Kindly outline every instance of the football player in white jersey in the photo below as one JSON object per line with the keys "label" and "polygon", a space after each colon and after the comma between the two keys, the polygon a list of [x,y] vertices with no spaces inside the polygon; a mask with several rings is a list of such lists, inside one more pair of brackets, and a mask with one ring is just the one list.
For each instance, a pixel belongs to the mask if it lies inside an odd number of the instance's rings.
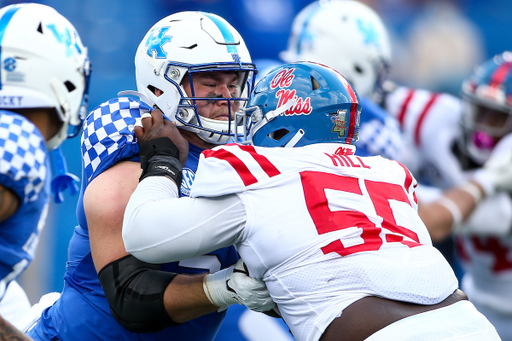
{"label": "football player in white jersey", "polygon": [[[447,193],[432,204],[418,206],[421,214],[434,240],[440,240],[454,231],[456,235],[457,249],[465,270],[462,286],[474,304],[494,324],[503,340],[512,341],[512,230],[512,176],[507,166],[512,160],[512,57],[511,51],[496,56],[477,67],[473,75],[462,84],[462,101],[449,95],[414,89],[399,87],[388,93],[384,99],[386,108],[400,120],[409,141],[408,145],[415,149],[418,179],[437,188],[418,193],[419,199],[430,200],[438,198],[440,190],[451,188],[450,193],[459,190],[459,197],[447,197]],[[437,219],[436,214],[451,218],[451,224],[436,224],[428,220]],[[467,179],[477,180],[480,189],[468,184]],[[496,167],[496,173],[488,171],[489,167]],[[468,193],[464,193],[458,189],[465,189]]]}
{"label": "football player in white jersey", "polygon": [[24,292],[15,281],[33,259],[41,230],[45,224],[50,194],[51,167],[49,153],[60,145],[66,138],[74,136],[79,132],[86,108],[87,88],[90,70],[87,49],[83,46],[77,31],[69,21],[49,6],[31,3],[6,6],[0,9],[0,158],[0,299],[7,298],[0,306],[0,313],[10,317],[12,324],[0,315],[0,340],[29,340],[26,336],[12,326],[20,322],[20,310],[25,314],[28,301]]}
{"label": "football player in white jersey", "polygon": [[[400,113],[404,93],[413,89],[405,89],[389,94],[384,88],[392,61],[392,52],[386,27],[377,13],[368,6],[358,1],[346,0],[330,0],[326,1],[315,1],[303,9],[294,20],[287,50],[282,52],[281,56],[285,61],[310,60],[329,65],[344,75],[362,97],[374,100],[363,102],[363,111],[370,105],[377,103],[387,111],[384,112],[403,123],[403,117]],[[422,185],[424,180],[418,172],[425,172],[430,168],[419,164],[423,152],[435,153],[431,151],[421,151],[408,147],[416,145],[415,130],[405,126],[406,134],[395,135],[393,141],[383,136],[384,124],[375,123],[361,126],[360,136],[364,143],[358,142],[358,152],[363,147],[375,155],[379,155],[398,160],[407,166],[419,180]],[[438,241],[446,237],[452,225],[452,215],[441,207],[441,214],[429,214],[439,208],[442,204],[429,206],[420,204],[420,215],[428,221],[427,226]],[[447,111],[459,111],[459,101],[452,96],[441,94],[435,96],[436,103],[429,103],[430,98],[428,92],[416,89],[415,102],[421,102],[421,108],[412,102],[408,110],[418,110],[421,115],[421,109],[436,110],[438,102],[442,102]],[[446,196],[462,207],[462,219],[468,216],[475,206],[472,197],[466,191],[456,190]],[[457,125],[451,116],[446,121],[445,126]],[[445,168],[454,168],[453,163],[449,160],[441,165]],[[385,104],[381,103],[384,94],[388,94]],[[389,152],[389,146],[393,146],[393,152]],[[442,186],[443,190],[452,186]],[[473,192],[481,190],[473,188]],[[448,137],[438,136],[443,139]]]}
{"label": "football player in white jersey", "polygon": [[[263,280],[293,335],[298,341],[364,340],[500,340],[492,324],[472,305],[458,288],[457,278],[446,260],[432,244],[428,231],[418,215],[415,193],[416,181],[407,168],[398,162],[380,157],[361,157],[354,155],[354,144],[358,137],[361,108],[357,94],[343,76],[329,67],[311,62],[296,62],[274,69],[257,84],[244,111],[250,119],[248,144],[232,144],[202,152],[195,181],[189,198],[179,198],[177,181],[181,166],[178,156],[187,152],[186,145],[173,124],[164,121],[160,110],[142,119],[142,126],[135,129],[140,146],[140,157],[149,162],[126,208],[123,229],[123,237],[127,251],[144,261],[158,263],[192,257],[228,245],[235,245],[252,277]],[[220,306],[222,293],[215,290],[216,277],[207,277],[203,284],[211,302]],[[158,147],[165,141],[171,149]]]}
{"label": "football player in white jersey", "polygon": [[[493,174],[488,170],[474,174],[462,170],[468,167],[482,166],[491,148],[498,140],[491,136],[497,132],[493,129],[492,134],[482,133],[481,126],[471,136],[467,133],[462,134],[460,119],[462,104],[459,99],[447,94],[438,94],[423,90],[404,88],[382,89],[387,72],[386,67],[391,64],[391,53],[386,30],[379,16],[367,6],[357,1],[315,1],[300,12],[294,21],[288,48],[283,55],[284,60],[312,60],[322,62],[340,71],[352,83],[359,94],[368,95],[400,122],[403,132],[401,150],[394,157],[408,167],[418,180],[419,213],[427,227],[435,243],[452,265],[458,277],[462,278],[463,272],[455,250],[455,244],[450,234],[454,229],[468,232],[478,227],[485,229],[484,234],[510,235],[512,227],[512,206],[507,192],[512,181],[510,171],[500,170]],[[512,341],[512,318],[509,307],[505,313],[501,308],[497,318],[492,320],[503,337],[506,332]],[[483,284],[488,292],[492,292],[495,301],[512,308],[508,281],[502,288],[507,294]],[[459,136],[463,137],[462,149],[477,155],[478,162],[472,166],[467,161],[467,157],[455,156],[453,147]],[[383,141],[381,130],[362,125],[360,134],[363,141]],[[485,258],[499,252],[501,258],[512,259],[510,246],[507,242],[490,250],[478,252]],[[465,105],[469,109],[463,125],[471,128],[477,106]],[[505,112],[511,112],[509,108],[492,99],[483,101]],[[507,160],[506,155],[498,155],[504,146],[493,155],[494,160]],[[496,74],[505,78],[506,65]],[[511,278],[503,271],[495,278]],[[510,132],[505,124],[499,134]],[[506,97],[507,90],[494,96]],[[487,144],[485,153],[477,152]],[[486,273],[492,266],[487,260]],[[502,125],[506,116],[499,116]],[[492,89],[497,88],[503,83],[496,83]],[[468,292],[471,299],[476,298]],[[485,195],[489,198],[481,200]],[[497,191],[495,195],[488,194]]]}

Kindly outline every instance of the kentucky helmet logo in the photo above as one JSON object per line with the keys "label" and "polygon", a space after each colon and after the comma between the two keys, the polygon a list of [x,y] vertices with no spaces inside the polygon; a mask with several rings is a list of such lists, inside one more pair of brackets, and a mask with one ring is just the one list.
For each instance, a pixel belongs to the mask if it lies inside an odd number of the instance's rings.
{"label": "kentucky helmet logo", "polygon": [[359,30],[363,36],[365,45],[373,45],[379,47],[378,33],[372,23],[366,23],[366,26],[365,24],[361,19],[357,19],[357,26]]}
{"label": "kentucky helmet logo", "polygon": [[347,111],[345,110],[339,110],[335,113],[329,115],[332,115],[331,120],[334,124],[331,132],[338,133],[339,138],[345,136],[346,124],[346,117]]}
{"label": "kentucky helmet logo", "polygon": [[231,55],[234,62],[240,64],[241,62],[241,58],[238,53],[232,53]]}
{"label": "kentucky helmet logo", "polygon": [[163,49],[163,45],[171,41],[173,36],[165,36],[166,32],[168,31],[170,27],[161,27],[157,28],[154,28],[150,33],[144,45],[147,47],[147,53],[150,57],[158,59],[166,59],[167,53]]}
{"label": "kentucky helmet logo", "polygon": [[50,24],[46,26],[53,34],[58,43],[63,44],[66,48],[66,56],[69,57],[73,55],[77,52],[80,54],[83,52],[77,42],[77,33],[74,31],[70,31],[68,27],[64,27],[61,31],[55,24]]}

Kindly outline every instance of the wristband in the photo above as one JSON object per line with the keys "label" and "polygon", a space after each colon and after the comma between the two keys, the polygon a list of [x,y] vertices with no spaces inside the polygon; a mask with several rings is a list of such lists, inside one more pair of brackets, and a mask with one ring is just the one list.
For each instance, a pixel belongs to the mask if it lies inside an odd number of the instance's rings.
{"label": "wristband", "polygon": [[453,221],[452,225],[452,229],[457,230],[460,228],[463,219],[462,218],[462,214],[460,209],[456,203],[452,200],[444,196],[440,198],[439,198],[436,202],[445,208],[451,213]]}
{"label": "wristband", "polygon": [[482,190],[475,184],[471,182],[466,182],[456,188],[464,191],[472,196],[475,202],[475,205],[479,203],[483,196]]}
{"label": "wristband", "polygon": [[168,137],[162,137],[153,139],[140,144],[139,149],[139,154],[141,165],[143,171],[139,180],[139,182],[150,176],[168,176],[177,184],[178,188],[181,186],[182,178],[182,166],[179,160],[179,151],[175,144]]}

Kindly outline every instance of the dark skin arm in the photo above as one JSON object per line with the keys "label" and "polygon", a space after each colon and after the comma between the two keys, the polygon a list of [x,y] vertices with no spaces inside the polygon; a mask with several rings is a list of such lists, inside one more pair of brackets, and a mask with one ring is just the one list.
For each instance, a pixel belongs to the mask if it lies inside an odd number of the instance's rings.
{"label": "dark skin arm", "polygon": [[17,210],[19,206],[19,199],[17,195],[9,189],[1,185],[0,186],[0,222],[4,221],[11,217]]}

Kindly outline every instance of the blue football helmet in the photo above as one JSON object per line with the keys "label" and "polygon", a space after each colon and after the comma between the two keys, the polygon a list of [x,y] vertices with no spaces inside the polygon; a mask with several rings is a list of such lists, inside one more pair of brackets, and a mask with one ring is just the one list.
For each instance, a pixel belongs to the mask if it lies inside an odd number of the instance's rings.
{"label": "blue football helmet", "polygon": [[488,158],[493,148],[503,136],[512,133],[512,52],[507,51],[494,57],[477,67],[473,75],[463,83],[462,90],[463,107],[462,120],[463,132],[461,140],[461,149],[476,163],[483,164]]}
{"label": "blue football helmet", "polygon": [[246,115],[250,116],[249,122],[248,141],[255,146],[274,147],[298,147],[316,143],[340,143],[352,145],[357,141],[359,128],[361,107],[358,96],[348,81],[339,73],[333,69],[321,64],[310,62],[294,62],[274,69],[258,82],[252,94],[245,110]]}

